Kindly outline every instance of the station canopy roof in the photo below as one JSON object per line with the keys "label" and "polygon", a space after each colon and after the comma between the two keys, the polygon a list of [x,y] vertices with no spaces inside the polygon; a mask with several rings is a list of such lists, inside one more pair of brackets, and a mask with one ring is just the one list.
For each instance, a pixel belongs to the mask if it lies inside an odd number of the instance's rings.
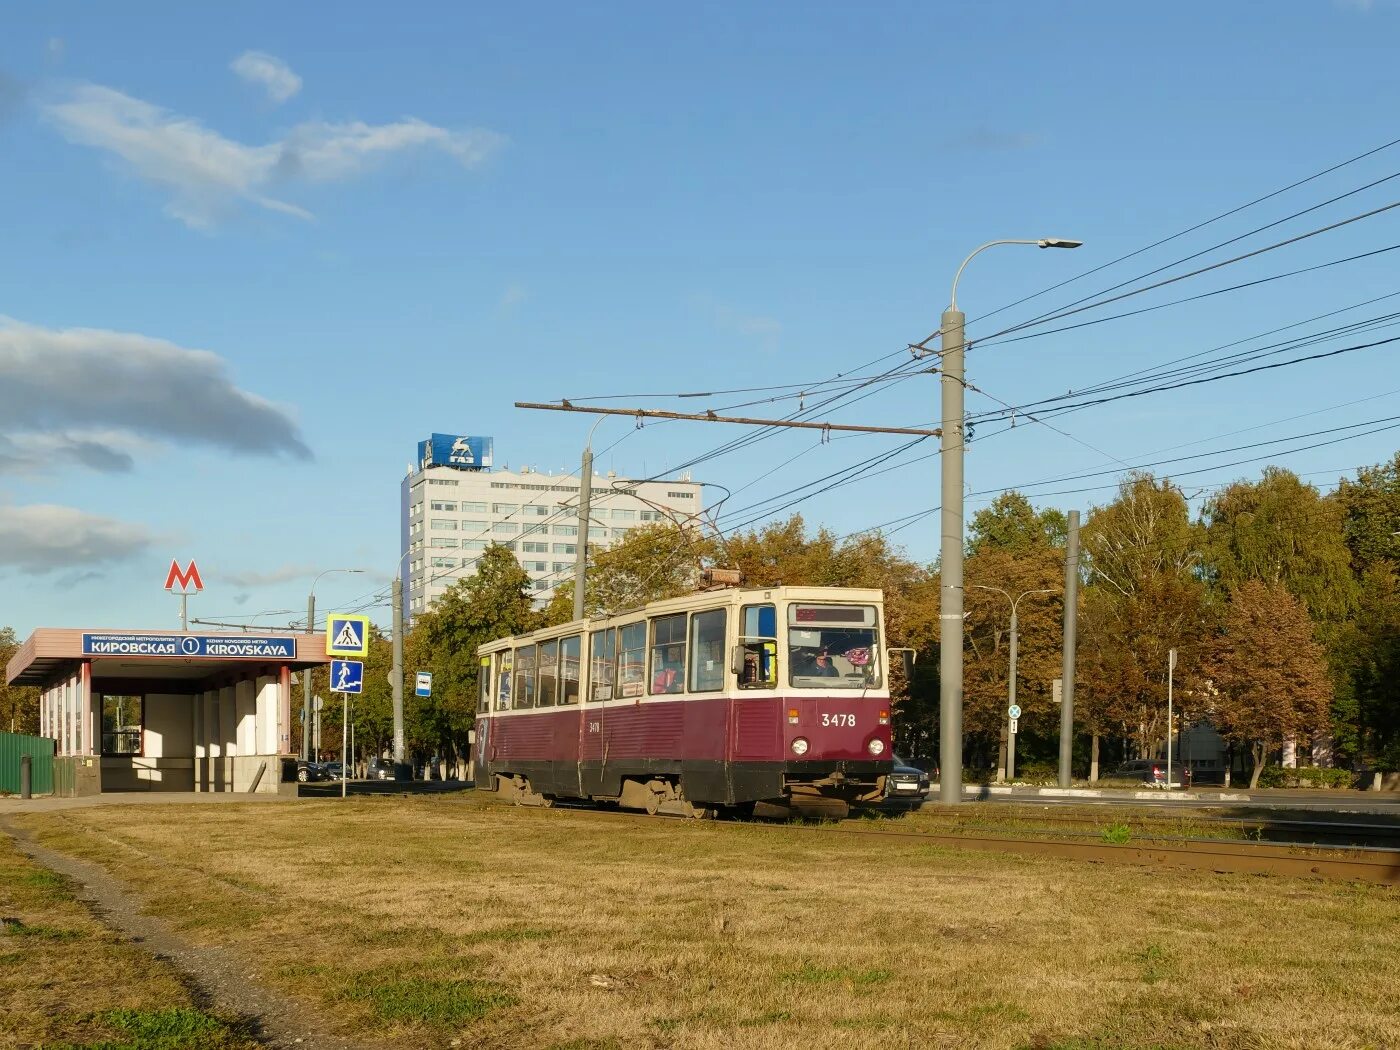
{"label": "station canopy roof", "polygon": [[296,670],[327,664],[325,634],[259,634],[251,632],[205,633],[75,628],[39,628],[19,647],[6,667],[6,681],[15,686],[42,686],[73,673],[82,662],[90,660],[92,678],[120,678],[198,682],[239,670],[281,665]]}

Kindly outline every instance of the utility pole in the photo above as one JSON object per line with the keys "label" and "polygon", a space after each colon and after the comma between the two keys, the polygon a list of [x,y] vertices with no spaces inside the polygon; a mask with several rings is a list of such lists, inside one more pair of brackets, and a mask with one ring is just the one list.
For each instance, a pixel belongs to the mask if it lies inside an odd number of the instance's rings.
{"label": "utility pole", "polygon": [[585,615],[585,595],[589,524],[591,513],[591,484],[593,473],[593,457],[590,438],[584,449],[582,457],[578,508],[577,512],[578,530],[576,549],[575,584],[573,599],[573,620],[582,620]]}
{"label": "utility pole", "polygon": [[395,780],[411,779],[404,767],[405,763],[403,641],[404,632],[402,584],[401,576],[396,576],[393,582],[392,605],[392,656],[391,679],[393,719],[393,755]]}
{"label": "utility pole", "polygon": [[962,751],[964,604],[963,462],[964,458],[964,336],[965,314],[956,308],[956,280],[952,305],[941,317],[941,428],[940,443],[941,489],[940,601],[939,610],[940,672],[940,801],[947,806],[962,802]]}
{"label": "utility pole", "polygon": [[1062,788],[1070,787],[1074,715],[1074,691],[1076,658],[1077,592],[1079,580],[1079,531],[1080,515],[1078,510],[1071,510],[1068,515],[1067,550],[1066,554],[1062,673],[1062,698],[1059,752],[1058,785]]}
{"label": "utility pole", "polygon": [[1166,754],[1166,789],[1170,791],[1172,784],[1172,746],[1173,704],[1173,685],[1174,669],[1176,662],[1176,648],[1170,648],[1168,656],[1168,712]]}
{"label": "utility pole", "polygon": [[[302,673],[303,697],[303,736],[301,757],[305,761],[309,761],[311,756],[312,697],[312,670],[308,668]],[[314,591],[308,596],[307,615],[307,634],[314,633],[315,613]]]}

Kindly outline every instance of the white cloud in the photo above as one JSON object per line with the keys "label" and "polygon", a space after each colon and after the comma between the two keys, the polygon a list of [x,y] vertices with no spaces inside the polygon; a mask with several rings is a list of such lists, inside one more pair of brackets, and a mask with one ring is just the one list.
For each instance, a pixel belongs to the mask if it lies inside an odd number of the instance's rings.
{"label": "white cloud", "polygon": [[499,307],[502,311],[509,312],[523,304],[528,299],[528,290],[520,284],[510,284],[504,290],[499,301]]}
{"label": "white cloud", "polygon": [[132,438],[220,447],[241,453],[311,457],[288,410],[236,386],[228,376],[225,360],[214,354],[138,334],[92,329],[47,329],[0,316],[0,436],[9,440],[0,450],[31,454],[36,447],[59,447],[91,466],[121,469],[123,455],[128,459]]}
{"label": "white cloud", "polygon": [[282,138],[256,147],[231,140],[203,126],[200,122],[101,85],[74,84],[40,107],[43,113],[69,141],[104,151],[141,179],[168,192],[167,213],[196,229],[209,229],[243,202],[306,219],[313,217],[306,209],[264,192],[274,187],[288,187],[297,180],[313,183],[345,178],[363,171],[377,159],[416,148],[443,151],[465,167],[477,165],[503,142],[502,136],[487,130],[451,131],[411,117],[389,124],[307,122],[293,128]]}
{"label": "white cloud", "polygon": [[32,575],[127,559],[146,549],[154,538],[144,527],[86,513],[71,507],[46,504],[23,506],[0,506],[0,567],[11,567]]}
{"label": "white cloud", "polygon": [[303,579],[309,581],[323,569],[310,565],[289,564],[269,571],[252,570],[244,572],[220,573],[213,574],[214,578],[241,588],[249,588],[281,584]]}
{"label": "white cloud", "polygon": [[302,80],[281,58],[262,52],[249,50],[238,56],[230,65],[230,69],[245,81],[263,88],[272,102],[280,104],[295,96],[302,88]]}

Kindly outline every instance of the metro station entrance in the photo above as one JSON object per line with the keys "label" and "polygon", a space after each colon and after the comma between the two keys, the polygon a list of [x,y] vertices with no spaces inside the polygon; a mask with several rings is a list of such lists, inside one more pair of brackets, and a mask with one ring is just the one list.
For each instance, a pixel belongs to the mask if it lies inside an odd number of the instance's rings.
{"label": "metro station entrance", "polygon": [[291,760],[291,675],[296,671],[326,663],[324,635],[193,634],[184,632],[126,632],[39,628],[22,644],[5,670],[9,684],[40,687],[40,734],[56,741],[56,761],[72,760],[79,793],[131,791],[191,791],[276,792],[283,779],[284,760]]}

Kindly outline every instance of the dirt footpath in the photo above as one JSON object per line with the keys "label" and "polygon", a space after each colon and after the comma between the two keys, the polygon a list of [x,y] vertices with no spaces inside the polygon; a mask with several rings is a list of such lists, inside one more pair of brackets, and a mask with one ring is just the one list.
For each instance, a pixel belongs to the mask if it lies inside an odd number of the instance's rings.
{"label": "dirt footpath", "polygon": [[[39,845],[29,833],[0,819],[0,831],[12,837],[19,849],[43,866],[74,881],[77,896],[101,922],[173,965],[191,988],[200,1006],[226,1016],[242,1018],[251,1024],[255,1037],[268,1046],[317,1050],[361,1050],[369,1045],[327,1033],[331,1026],[308,1006],[261,985],[258,974],[243,960],[223,949],[192,944],[172,931],[165,922],[142,912],[140,901],[101,867]],[[288,945],[289,958],[296,950],[296,945]]]}

